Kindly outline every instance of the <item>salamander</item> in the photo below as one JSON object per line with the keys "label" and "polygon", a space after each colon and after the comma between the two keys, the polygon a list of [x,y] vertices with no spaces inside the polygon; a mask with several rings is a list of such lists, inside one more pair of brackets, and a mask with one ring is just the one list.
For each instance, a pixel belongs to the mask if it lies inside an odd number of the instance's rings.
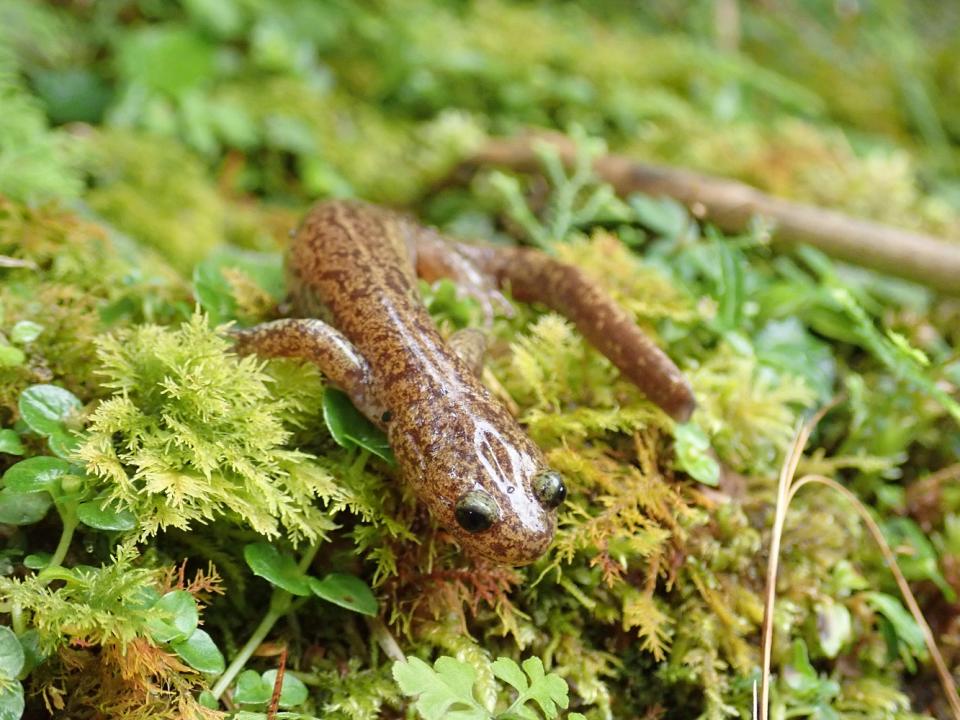
{"label": "salamander", "polygon": [[679,369],[602,289],[578,269],[530,248],[482,246],[453,240],[398,213],[361,202],[334,200],[315,204],[292,239],[286,265],[294,318],[275,320],[235,333],[237,351],[268,357],[300,357],[316,363],[331,383],[345,391],[363,414],[386,432],[404,481],[466,550],[500,564],[521,565],[534,561],[546,551],[554,536],[557,508],[567,496],[563,477],[546,465],[543,454],[508,411],[477,378],[484,348],[482,331],[461,331],[445,342],[419,298],[417,279],[450,278],[482,302],[488,314],[508,303],[501,291],[508,290],[517,301],[541,303],[571,319],[580,332],[655,403],[677,421],[685,421],[695,407],[694,395]]}

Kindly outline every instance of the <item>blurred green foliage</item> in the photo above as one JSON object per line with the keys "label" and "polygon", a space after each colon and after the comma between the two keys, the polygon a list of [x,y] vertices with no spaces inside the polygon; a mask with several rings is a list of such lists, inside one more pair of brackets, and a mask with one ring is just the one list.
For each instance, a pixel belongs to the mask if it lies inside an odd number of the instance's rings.
{"label": "blurred green foliage", "polygon": [[[956,599],[960,586],[960,495],[957,491],[960,305],[923,288],[834,263],[811,249],[773,253],[762,225],[725,238],[669,199],[618,197],[589,170],[589,157],[608,149],[742,179],[772,193],[959,238],[960,10],[931,0],[625,2],[210,0],[0,0],[0,468],[7,472],[1,493],[0,608],[22,647],[1,649],[0,702],[39,714],[128,718],[265,718],[281,645],[288,651],[281,717],[400,718],[416,699],[457,697],[481,714],[519,702],[527,681],[509,658],[546,675],[542,698],[589,717],[747,718],[757,671],[765,559],[776,471],[799,419],[840,392],[846,399],[821,425],[800,470],[835,476],[872,506],[955,666],[960,659]],[[526,306],[494,320],[484,380],[515,412],[570,486],[554,548],[532,568],[496,568],[465,557],[398,481],[386,448],[309,366],[235,358],[221,323],[251,324],[283,313],[282,247],[310,201],[351,195],[406,208],[455,234],[540,245],[595,277],[683,365],[701,402],[691,424],[678,429],[561,318]],[[787,521],[775,624],[773,717],[914,719],[942,713],[917,629],[852,511],[833,497],[812,490],[798,498]],[[466,186],[447,174],[487,138],[531,126],[569,131],[584,160],[568,172],[546,151],[537,176],[482,171]],[[476,303],[444,281],[420,290],[443,333],[484,322]],[[383,650],[394,641],[423,673],[395,684]],[[309,590],[293,548],[335,587]],[[243,547],[264,547],[280,574],[249,566]],[[217,709],[228,690],[242,710]],[[242,659],[221,676],[222,656]]]}

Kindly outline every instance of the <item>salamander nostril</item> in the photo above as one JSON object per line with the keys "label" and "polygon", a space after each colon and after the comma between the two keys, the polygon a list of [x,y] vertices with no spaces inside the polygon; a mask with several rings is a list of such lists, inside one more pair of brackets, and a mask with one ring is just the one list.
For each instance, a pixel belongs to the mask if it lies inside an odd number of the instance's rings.
{"label": "salamander nostril", "polygon": [[458,523],[465,531],[472,533],[478,533],[488,529],[499,519],[500,512],[496,502],[488,493],[480,490],[473,490],[464,494],[458,501],[455,507],[455,516]]}
{"label": "salamander nostril", "polygon": [[559,506],[565,500],[567,493],[566,487],[562,477],[558,472],[551,470],[547,470],[537,475],[533,480],[533,489],[534,493],[543,506],[549,509],[553,509]]}

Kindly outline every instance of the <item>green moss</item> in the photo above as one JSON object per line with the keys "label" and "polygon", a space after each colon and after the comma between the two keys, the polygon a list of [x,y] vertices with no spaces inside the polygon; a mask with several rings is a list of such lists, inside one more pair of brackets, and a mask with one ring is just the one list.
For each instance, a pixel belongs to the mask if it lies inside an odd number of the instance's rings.
{"label": "green moss", "polygon": [[306,454],[285,448],[291,434],[284,422],[294,401],[271,398],[270,380],[255,357],[239,358],[229,352],[229,342],[207,326],[205,318],[198,314],[175,331],[148,325],[99,339],[98,353],[106,385],[115,395],[102,402],[92,414],[90,432],[77,454],[93,473],[106,482],[110,498],[137,515],[144,538],[170,526],[185,529],[226,514],[265,535],[274,536],[283,531],[293,540],[317,541],[333,526],[326,513],[314,506],[314,500],[331,486],[331,478]]}

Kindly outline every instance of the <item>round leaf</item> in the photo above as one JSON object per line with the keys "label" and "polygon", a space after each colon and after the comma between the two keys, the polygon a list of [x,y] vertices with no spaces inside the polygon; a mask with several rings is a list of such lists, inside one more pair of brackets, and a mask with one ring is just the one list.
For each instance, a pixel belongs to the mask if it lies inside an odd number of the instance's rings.
{"label": "round leaf", "polygon": [[[279,702],[279,707],[290,708],[295,707],[303,704],[308,699],[308,691],[303,682],[296,677],[290,674],[285,674],[283,677],[280,697]],[[278,670],[269,670],[264,673],[262,677],[263,683],[270,688],[271,696],[275,686]]]}
{"label": "round leaf", "polygon": [[271,699],[273,691],[273,685],[264,681],[260,674],[252,670],[246,670],[239,675],[237,679],[233,699],[237,704],[258,705],[268,703]]}
{"label": "round leaf", "polygon": [[23,558],[23,563],[27,568],[35,570],[40,570],[48,565],[52,556],[50,553],[42,552],[29,554]]}
{"label": "round leaf", "polygon": [[12,492],[23,493],[42,492],[40,491],[54,492],[58,481],[64,476],[70,474],[74,471],[74,467],[64,459],[47,456],[39,456],[23,460],[10,467],[3,476],[4,486]]}
{"label": "round leaf", "polygon": [[225,668],[225,659],[209,635],[201,629],[196,629],[187,640],[171,644],[171,648],[186,662],[192,667],[201,672],[213,674],[222,673]]}
{"label": "round leaf", "polygon": [[24,664],[24,654],[19,640],[14,632],[8,627],[4,626],[0,626],[0,675],[5,676],[10,679],[14,679],[18,676],[22,669]]}
{"label": "round leaf", "polygon": [[0,720],[19,720],[22,716],[25,706],[23,694],[23,689],[21,683],[14,681],[5,687],[0,693]]}
{"label": "round leaf", "polygon": [[308,579],[310,590],[318,597],[345,608],[365,615],[376,616],[378,612],[378,604],[374,595],[366,583],[355,576],[337,573],[332,573],[320,580],[312,577]]}
{"label": "round leaf", "polygon": [[706,485],[715,486],[719,485],[720,471],[719,463],[710,453],[710,442],[705,433],[694,423],[678,424],[674,429],[675,439],[675,453],[680,467],[698,481]]}
{"label": "round leaf", "polygon": [[24,653],[24,665],[18,676],[24,677],[43,662],[47,656],[41,649],[40,644],[40,638],[38,630],[32,629],[18,636],[19,641]]}
{"label": "round leaf", "polygon": [[128,531],[134,529],[137,524],[135,515],[127,510],[118,510],[107,507],[103,507],[99,501],[88,501],[77,506],[77,517],[83,524],[96,529],[110,531]]}
{"label": "round leaf", "polygon": [[48,438],[48,444],[51,451],[60,458],[70,458],[75,450],[80,444],[80,439],[73,433],[64,427],[59,429],[51,434]]}
{"label": "round leaf", "polygon": [[214,710],[218,710],[220,706],[219,702],[210,690],[204,690],[198,695],[197,700],[200,705],[208,709]]}
{"label": "round leaf", "polygon": [[38,522],[44,518],[52,504],[52,499],[47,492],[25,493],[15,493],[5,489],[0,492],[0,523],[14,525],[27,525]]}
{"label": "round leaf", "polygon": [[26,356],[23,351],[15,347],[7,345],[0,345],[0,367],[17,367],[24,363]]}
{"label": "round leaf", "polygon": [[158,600],[151,609],[151,616],[148,620],[148,628],[155,641],[160,642],[183,641],[191,637],[197,627],[199,618],[195,600],[191,594],[183,590],[175,590],[167,593]]}
{"label": "round leaf", "polygon": [[41,435],[48,436],[62,429],[64,421],[72,414],[78,411],[83,406],[74,394],[58,386],[41,384],[28,387],[21,393],[18,405],[21,416],[30,428]]}
{"label": "round leaf", "polygon": [[23,455],[25,452],[25,448],[18,434],[13,429],[2,429],[0,432],[0,453],[4,453],[14,455]]}
{"label": "round leaf", "polygon": [[12,329],[10,337],[13,342],[19,344],[26,343],[30,343],[37,339],[44,329],[43,326],[28,320],[24,320],[16,323]]}
{"label": "round leaf", "polygon": [[256,543],[247,545],[244,549],[244,556],[248,565],[255,574],[267,580],[272,584],[295,595],[308,596],[310,591],[306,576],[301,572],[293,558],[280,552],[273,546],[268,543]]}

